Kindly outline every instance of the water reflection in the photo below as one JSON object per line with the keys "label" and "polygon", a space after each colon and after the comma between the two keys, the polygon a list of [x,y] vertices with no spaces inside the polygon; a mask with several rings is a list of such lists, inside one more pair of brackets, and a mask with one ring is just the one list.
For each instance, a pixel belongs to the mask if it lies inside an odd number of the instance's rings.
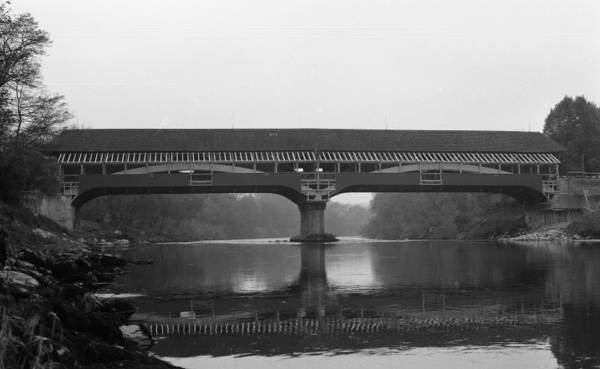
{"label": "water reflection", "polygon": [[401,352],[418,347],[506,347],[516,344],[538,350],[541,345],[551,351],[559,365],[568,368],[597,366],[600,362],[600,247],[590,244],[581,246],[549,244],[530,246],[501,244],[490,242],[439,242],[365,243],[338,244],[333,246],[280,244],[212,244],[154,246],[128,251],[129,257],[154,260],[154,265],[134,267],[121,277],[115,292],[142,293],[146,296],[136,300],[139,310],[138,318],[148,321],[157,334],[167,336],[155,348],[157,354],[172,357],[186,357],[202,355],[225,356],[238,354],[289,355],[310,352],[345,353],[385,348]]}

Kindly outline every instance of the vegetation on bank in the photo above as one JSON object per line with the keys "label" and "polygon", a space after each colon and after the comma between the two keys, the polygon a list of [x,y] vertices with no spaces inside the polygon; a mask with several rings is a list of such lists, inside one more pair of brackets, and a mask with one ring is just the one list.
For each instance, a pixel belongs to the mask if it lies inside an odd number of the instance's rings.
{"label": "vegetation on bank", "polygon": [[0,369],[27,368],[68,368],[85,366],[89,368],[134,367],[170,368],[171,366],[152,357],[142,351],[143,342],[123,333],[122,327],[128,327],[127,332],[134,331],[127,319],[135,309],[130,304],[115,300],[100,301],[93,296],[92,291],[109,282],[126,265],[125,261],[115,257],[94,252],[51,220],[36,216],[18,206],[23,192],[29,190],[56,193],[57,185],[54,161],[44,157],[39,150],[67,124],[71,117],[62,96],[48,92],[43,83],[39,59],[51,44],[48,33],[41,29],[31,14],[13,14],[9,2],[0,2]]}
{"label": "vegetation on bank", "polygon": [[578,235],[583,237],[596,239],[600,239],[600,211],[589,211],[585,213],[581,218],[574,221],[569,224],[566,230],[569,234]]}
{"label": "vegetation on bank", "polygon": [[9,203],[18,204],[22,190],[31,190],[56,192],[55,167],[53,161],[46,159],[37,150],[54,137],[69,122],[71,115],[66,106],[63,96],[48,92],[43,83],[39,58],[44,54],[51,43],[48,33],[40,28],[34,18],[29,14],[16,14],[12,13],[8,2],[0,2],[0,173],[0,200]]}
{"label": "vegetation on bank", "polygon": [[[501,195],[447,193],[397,194],[376,194],[371,204],[372,217],[365,229],[366,235],[376,238],[486,238],[509,237],[530,230],[524,215],[525,208],[509,197]],[[593,103],[580,96],[573,98],[566,95],[550,112],[545,120],[544,133],[568,150],[560,155],[562,163],[560,171],[563,176],[570,171],[600,172],[600,109]],[[585,210],[584,216],[569,227],[568,232],[586,237],[600,237],[600,208]]]}
{"label": "vegetation on bank", "polygon": [[130,303],[116,299],[97,299],[92,293],[110,282],[129,262],[110,255],[95,252],[76,238],[84,234],[71,234],[47,218],[36,216],[25,210],[0,203],[0,222],[4,230],[0,235],[0,369],[25,368],[72,368],[76,367],[99,368],[133,367],[140,368],[172,368],[172,366],[148,355],[146,351],[152,344],[152,339],[143,325],[128,322],[135,309]]}
{"label": "vegetation on bank", "polygon": [[373,216],[365,229],[365,234],[374,238],[399,239],[480,239],[495,238],[520,232],[527,228],[525,221],[523,209],[517,202],[508,196],[496,194],[446,193],[421,193],[415,194],[400,193],[396,194],[377,194],[371,202],[371,209]]}
{"label": "vegetation on bank", "polygon": [[[136,239],[155,240],[185,241],[207,239],[223,239],[277,237],[289,237],[298,233],[300,218],[297,206],[281,196],[268,194],[255,195],[211,194],[209,195],[144,195],[106,196],[94,199],[82,207],[79,214],[82,220],[82,227],[90,229],[118,229]],[[368,211],[366,207],[330,202],[325,213],[327,230],[337,235],[358,235],[368,220]]]}

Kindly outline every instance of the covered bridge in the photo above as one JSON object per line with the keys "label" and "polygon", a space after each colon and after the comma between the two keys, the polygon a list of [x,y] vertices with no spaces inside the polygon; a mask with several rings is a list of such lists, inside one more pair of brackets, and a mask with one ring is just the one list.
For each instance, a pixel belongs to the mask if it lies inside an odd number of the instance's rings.
{"label": "covered bridge", "polygon": [[301,235],[323,234],[323,212],[327,200],[336,195],[347,192],[405,192],[409,191],[500,192],[528,202],[544,201],[555,189],[559,161],[555,155],[565,149],[538,132],[481,131],[358,130],[338,129],[85,129],[63,131],[45,151],[57,158],[63,195],[72,199],[72,206],[78,207],[95,197],[107,194],[154,193],[268,192],[281,194],[299,205],[302,215]]}

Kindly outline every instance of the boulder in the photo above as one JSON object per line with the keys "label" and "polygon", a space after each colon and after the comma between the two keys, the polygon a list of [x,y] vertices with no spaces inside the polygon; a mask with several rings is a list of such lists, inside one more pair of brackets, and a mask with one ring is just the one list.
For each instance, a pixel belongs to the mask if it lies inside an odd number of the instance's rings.
{"label": "boulder", "polygon": [[15,287],[20,287],[29,290],[39,287],[40,283],[33,277],[27,274],[17,271],[9,270],[7,271],[0,271],[0,278],[6,283],[10,286]]}
{"label": "boulder", "polygon": [[64,279],[71,279],[82,273],[76,261],[72,260],[63,260],[55,263],[50,267],[51,270],[56,277]]}
{"label": "boulder", "polygon": [[25,249],[20,251],[17,255],[17,259],[30,263],[38,267],[42,267],[48,269],[50,263],[47,256],[40,252],[33,251],[29,249]]}
{"label": "boulder", "polygon": [[140,324],[131,324],[129,325],[123,325],[119,327],[119,328],[125,339],[132,342],[141,350],[145,351],[150,349],[154,343],[149,331],[144,325]]}
{"label": "boulder", "polygon": [[51,239],[56,239],[59,237],[54,234],[54,233],[46,231],[42,229],[38,228],[34,228],[32,231],[34,234],[44,239],[50,240]]}

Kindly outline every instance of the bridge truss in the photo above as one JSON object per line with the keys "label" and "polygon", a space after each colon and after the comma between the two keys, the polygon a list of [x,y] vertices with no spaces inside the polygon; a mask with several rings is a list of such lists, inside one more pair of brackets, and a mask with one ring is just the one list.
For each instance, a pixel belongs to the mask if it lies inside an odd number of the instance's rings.
{"label": "bridge truss", "polygon": [[80,177],[87,174],[119,175],[153,173],[189,173],[189,186],[212,186],[213,172],[246,173],[298,173],[301,177],[301,190],[307,201],[321,201],[329,199],[336,192],[336,173],[396,173],[419,172],[421,186],[444,186],[444,173],[472,173],[501,175],[520,174],[541,174],[544,194],[549,198],[556,190],[559,160],[551,153],[448,152],[359,151],[316,151],[210,151],[142,152],[64,152],[58,154],[59,176],[63,195],[73,198],[78,195]]}

